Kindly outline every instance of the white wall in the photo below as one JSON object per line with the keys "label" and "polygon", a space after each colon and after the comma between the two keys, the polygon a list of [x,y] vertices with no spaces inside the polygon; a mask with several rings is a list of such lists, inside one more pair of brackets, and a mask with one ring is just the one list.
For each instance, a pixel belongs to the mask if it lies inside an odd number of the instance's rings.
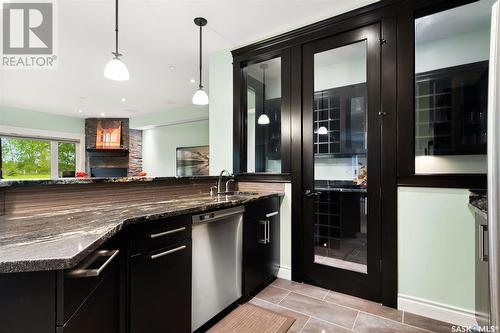
{"label": "white wall", "polygon": [[458,324],[471,325],[474,320],[471,315],[475,306],[475,277],[474,273],[475,253],[474,216],[468,205],[469,191],[464,189],[420,188],[399,187],[398,192],[398,300],[400,309],[444,320],[448,319]]}
{"label": "white wall", "polygon": [[193,146],[208,145],[209,141],[209,124],[208,120],[199,121],[174,125],[157,127],[152,129],[143,130],[143,170],[147,172],[148,176],[157,177],[161,177],[176,176],[176,148]]}
{"label": "white wall", "polygon": [[232,173],[233,167],[233,128],[232,124],[233,120],[233,104],[232,63],[232,56],[229,50],[225,50],[212,54],[209,58],[209,97],[210,101],[209,106],[209,133],[210,155],[210,175],[218,175],[221,170],[225,169]]}

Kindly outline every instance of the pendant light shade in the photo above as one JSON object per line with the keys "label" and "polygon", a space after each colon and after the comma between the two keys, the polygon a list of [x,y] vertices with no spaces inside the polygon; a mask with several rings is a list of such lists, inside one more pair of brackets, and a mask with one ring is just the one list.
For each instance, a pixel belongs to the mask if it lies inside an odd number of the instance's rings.
{"label": "pendant light shade", "polygon": [[116,81],[128,81],[129,79],[129,73],[127,68],[123,62],[118,58],[114,58],[108,62],[104,70],[104,76],[108,79]]}
{"label": "pendant light shade", "polygon": [[126,66],[120,59],[121,55],[118,50],[118,0],[115,0],[115,51],[113,52],[114,58],[107,63],[104,70],[104,74],[105,78],[116,81],[128,81],[130,77],[129,72]]}
{"label": "pendant light shade", "polygon": [[205,91],[204,90],[200,88],[200,89],[196,91],[192,98],[192,103],[196,105],[207,105],[209,102],[209,98]]}
{"label": "pendant light shade", "polygon": [[270,123],[270,119],[269,118],[266,114],[261,114],[258,119],[258,124],[262,125],[266,125]]}
{"label": "pendant light shade", "polygon": [[328,131],[326,127],[325,126],[321,126],[321,128],[320,126],[317,132],[320,135],[324,135],[328,134]]}
{"label": "pendant light shade", "polygon": [[196,105],[205,105],[209,104],[209,99],[207,93],[203,90],[202,77],[202,27],[207,24],[207,20],[202,17],[198,17],[194,19],[194,23],[199,27],[199,88],[194,94],[192,99],[192,103]]}

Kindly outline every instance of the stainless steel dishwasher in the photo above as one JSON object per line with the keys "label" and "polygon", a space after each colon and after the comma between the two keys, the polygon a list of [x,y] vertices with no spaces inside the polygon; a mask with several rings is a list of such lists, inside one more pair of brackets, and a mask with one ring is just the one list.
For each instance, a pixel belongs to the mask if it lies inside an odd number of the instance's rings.
{"label": "stainless steel dishwasher", "polygon": [[242,235],[244,206],[237,207],[195,215],[192,218],[193,225],[192,232],[192,331],[197,329],[242,296]]}

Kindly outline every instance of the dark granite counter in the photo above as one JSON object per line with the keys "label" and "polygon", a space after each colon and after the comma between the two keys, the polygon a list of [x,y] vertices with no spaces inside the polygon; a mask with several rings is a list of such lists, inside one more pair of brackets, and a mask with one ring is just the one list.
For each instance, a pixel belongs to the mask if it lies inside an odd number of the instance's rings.
{"label": "dark granite counter", "polygon": [[87,184],[102,183],[121,183],[144,182],[170,181],[189,180],[197,180],[218,179],[214,176],[196,176],[194,177],[113,177],[101,178],[97,177],[89,178],[69,178],[47,179],[18,179],[6,180],[4,179],[0,180],[0,188],[5,188],[19,186],[32,186],[55,185]]}
{"label": "dark granite counter", "polygon": [[487,216],[487,210],[488,204],[487,195],[486,191],[471,191],[469,198],[469,206],[477,212]]}
{"label": "dark granite counter", "polygon": [[244,195],[211,197],[207,194],[195,194],[176,197],[172,199],[162,200],[153,197],[151,201],[134,204],[112,204],[75,209],[61,210],[33,215],[0,216],[0,273],[52,270],[72,268],[80,261],[127,225],[138,223],[153,223],[157,220],[171,216],[194,213],[240,205],[252,201],[274,196],[281,196],[283,193],[262,193]]}

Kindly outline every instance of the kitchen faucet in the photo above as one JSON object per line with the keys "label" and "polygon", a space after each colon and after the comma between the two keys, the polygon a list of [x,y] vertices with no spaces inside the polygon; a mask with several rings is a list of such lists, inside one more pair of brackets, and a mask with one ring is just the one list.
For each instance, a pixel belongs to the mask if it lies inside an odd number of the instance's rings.
{"label": "kitchen faucet", "polygon": [[[223,193],[222,190],[222,178],[224,174],[224,173],[229,177],[233,176],[225,169],[220,172],[217,184],[217,194],[219,194]],[[227,186],[228,184],[226,182],[226,188],[224,192],[227,192]]]}

